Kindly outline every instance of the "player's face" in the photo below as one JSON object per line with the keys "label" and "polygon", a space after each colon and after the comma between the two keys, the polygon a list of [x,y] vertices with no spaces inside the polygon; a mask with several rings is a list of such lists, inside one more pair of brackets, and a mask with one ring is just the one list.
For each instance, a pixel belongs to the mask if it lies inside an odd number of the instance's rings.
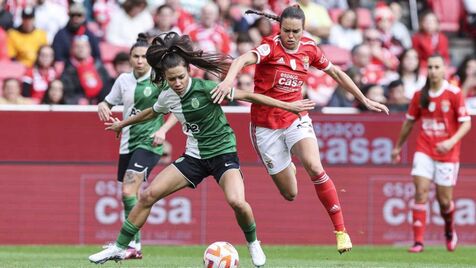
{"label": "player's face", "polygon": [[167,69],[165,72],[165,78],[170,88],[174,90],[179,96],[182,96],[185,92],[188,86],[189,80],[189,75],[188,71],[186,67],[181,65],[171,68]]}
{"label": "player's face", "polygon": [[147,62],[146,57],[147,47],[136,47],[131,51],[130,60],[131,66],[133,67],[134,73],[136,77],[140,77],[144,75],[149,71],[150,67],[150,66]]}
{"label": "player's face", "polygon": [[303,34],[303,22],[301,19],[293,18],[286,18],[281,22],[280,33],[280,37],[283,45],[286,49],[293,50],[297,48],[300,40]]}
{"label": "player's face", "polygon": [[437,83],[444,79],[445,73],[445,68],[443,59],[440,57],[430,57],[428,60],[428,77],[431,83]]}

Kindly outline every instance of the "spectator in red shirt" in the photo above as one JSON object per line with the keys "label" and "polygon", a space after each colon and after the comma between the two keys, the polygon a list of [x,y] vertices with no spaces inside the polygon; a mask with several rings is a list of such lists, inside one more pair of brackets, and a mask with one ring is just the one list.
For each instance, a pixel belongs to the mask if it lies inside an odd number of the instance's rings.
{"label": "spectator in red shirt", "polygon": [[49,45],[44,45],[39,48],[37,55],[37,58],[33,67],[27,69],[22,79],[23,83],[23,96],[32,97],[38,104],[42,99],[47,89],[49,84],[54,80],[59,77],[59,75],[54,66],[54,53],[53,48]]}

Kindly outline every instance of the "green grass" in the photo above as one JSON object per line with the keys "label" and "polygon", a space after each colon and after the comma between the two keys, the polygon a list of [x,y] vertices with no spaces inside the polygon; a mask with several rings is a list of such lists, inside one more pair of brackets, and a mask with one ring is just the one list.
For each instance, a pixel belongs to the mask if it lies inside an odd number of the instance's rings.
{"label": "green grass", "polygon": [[[266,267],[383,267],[415,267],[419,268],[428,267],[476,267],[475,246],[461,246],[453,253],[447,252],[443,246],[426,247],[424,252],[420,254],[410,254],[406,252],[406,248],[386,246],[355,246],[352,252],[341,255],[331,246],[263,246],[268,259]],[[130,267],[202,267],[202,256],[205,246],[156,246],[146,245],[143,250],[144,260],[130,260],[119,263],[111,262],[98,266],[89,262],[87,256],[101,250],[100,246],[0,246],[0,267],[45,267],[49,268],[62,267],[98,267],[102,268],[113,267],[119,268]],[[252,267],[246,247],[238,245],[241,267]]]}

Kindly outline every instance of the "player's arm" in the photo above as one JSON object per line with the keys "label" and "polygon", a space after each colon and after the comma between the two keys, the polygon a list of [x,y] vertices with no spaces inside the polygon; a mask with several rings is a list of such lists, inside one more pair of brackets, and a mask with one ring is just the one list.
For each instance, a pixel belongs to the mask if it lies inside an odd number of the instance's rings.
{"label": "player's arm", "polygon": [[119,134],[123,128],[132,125],[152,119],[158,116],[158,113],[155,112],[152,107],[144,110],[135,115],[128,118],[122,121],[117,118],[113,118],[111,122],[105,122],[106,128],[104,129],[116,132],[117,136]]}
{"label": "player's arm", "polygon": [[227,96],[231,100],[236,99],[258,104],[270,106],[279,108],[295,113],[301,112],[314,109],[316,103],[308,99],[301,100],[292,102],[284,102],[264,95],[250,92],[241,90],[232,89],[231,93]]}
{"label": "player's arm", "polygon": [[397,164],[400,160],[400,155],[401,149],[403,145],[406,141],[408,137],[412,130],[415,123],[415,120],[410,119],[406,119],[403,124],[398,138],[393,150],[392,151],[392,161]]}
{"label": "player's arm", "polygon": [[238,74],[244,66],[255,64],[258,62],[258,57],[254,52],[250,51],[246,53],[233,60],[225,78],[222,82],[218,84],[216,88],[211,91],[212,97],[214,103],[221,103],[225,97],[230,93],[233,83],[236,78]]}
{"label": "player's arm", "polygon": [[350,93],[355,96],[355,98],[365,105],[366,108],[373,111],[389,113],[389,109],[384,105],[369,99],[364,95],[350,77],[337,66],[331,65],[325,72],[329,75],[343,88]]}
{"label": "player's arm", "polygon": [[153,138],[153,142],[152,144],[153,146],[157,146],[164,143],[165,141],[167,132],[175,125],[178,121],[174,114],[170,113],[166,121],[157,131],[150,135],[151,138]]}
{"label": "player's arm", "polygon": [[471,122],[472,121],[468,120],[461,123],[458,129],[453,136],[452,136],[448,139],[443,141],[436,144],[436,150],[440,153],[446,153],[450,151],[454,146],[456,144],[468,133],[471,128]]}

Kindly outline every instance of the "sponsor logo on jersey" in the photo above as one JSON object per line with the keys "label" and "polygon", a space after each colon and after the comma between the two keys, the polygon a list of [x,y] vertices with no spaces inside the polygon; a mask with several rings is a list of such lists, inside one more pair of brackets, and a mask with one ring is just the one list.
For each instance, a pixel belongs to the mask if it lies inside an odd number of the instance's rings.
{"label": "sponsor logo on jersey", "polygon": [[149,97],[152,93],[152,89],[149,87],[145,87],[143,93],[145,97]]}
{"label": "sponsor logo on jersey", "polygon": [[447,113],[450,109],[451,104],[450,104],[449,100],[442,100],[441,103],[441,108],[443,112]]}
{"label": "sponsor logo on jersey", "polygon": [[305,70],[308,70],[310,65],[309,64],[309,57],[307,56],[303,56],[302,58],[303,66]]}
{"label": "sponsor logo on jersey", "polygon": [[191,106],[195,109],[199,107],[200,104],[198,99],[197,98],[193,98],[191,102]]}
{"label": "sponsor logo on jersey", "polygon": [[184,123],[182,127],[183,128],[183,132],[187,133],[191,132],[190,133],[196,134],[194,133],[199,133],[200,131],[200,130],[197,124]]}
{"label": "sponsor logo on jersey", "polygon": [[270,54],[271,50],[270,52],[270,46],[267,44],[263,44],[257,47],[257,49],[258,53],[262,56],[266,56]]}
{"label": "sponsor logo on jersey", "polygon": [[281,72],[278,71],[277,78],[277,86],[276,88],[284,91],[293,92],[301,90],[301,86],[305,83],[301,79],[299,75],[291,73]]}
{"label": "sponsor logo on jersey", "polygon": [[285,64],[285,62],[283,57],[282,57],[276,62],[279,64]]}

